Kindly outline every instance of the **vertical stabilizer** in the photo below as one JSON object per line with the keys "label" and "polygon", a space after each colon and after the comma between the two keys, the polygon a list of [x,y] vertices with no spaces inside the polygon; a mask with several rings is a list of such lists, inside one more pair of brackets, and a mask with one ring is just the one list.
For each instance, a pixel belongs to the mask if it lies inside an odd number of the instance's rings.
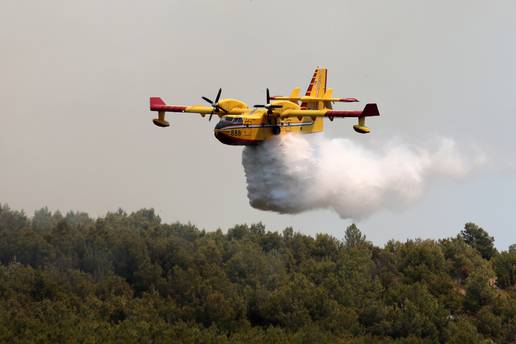
{"label": "vertical stabilizer", "polygon": [[[305,94],[305,96],[314,97],[318,97],[322,98],[326,95],[327,79],[327,69],[318,67],[315,71]],[[311,132],[319,132],[323,131],[324,126],[324,122],[323,117],[317,117],[312,119],[313,123],[311,127]],[[326,108],[324,100],[317,102],[304,102],[301,104],[301,108],[310,109],[324,109]]]}
{"label": "vertical stabilizer", "polygon": [[[327,81],[327,68],[317,68],[314,73],[310,83],[304,96],[317,97],[324,97],[326,93]],[[324,102],[312,102],[308,103],[302,103],[302,107],[309,109],[325,109]]]}

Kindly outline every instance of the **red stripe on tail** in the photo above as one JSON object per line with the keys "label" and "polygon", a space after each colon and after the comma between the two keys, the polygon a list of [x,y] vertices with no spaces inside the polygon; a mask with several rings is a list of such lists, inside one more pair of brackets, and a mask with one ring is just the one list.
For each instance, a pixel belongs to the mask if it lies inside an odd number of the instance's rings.
{"label": "red stripe on tail", "polygon": [[166,105],[166,103],[159,97],[151,97],[150,100],[150,110],[152,111],[173,112],[183,112],[187,108],[184,106]]}

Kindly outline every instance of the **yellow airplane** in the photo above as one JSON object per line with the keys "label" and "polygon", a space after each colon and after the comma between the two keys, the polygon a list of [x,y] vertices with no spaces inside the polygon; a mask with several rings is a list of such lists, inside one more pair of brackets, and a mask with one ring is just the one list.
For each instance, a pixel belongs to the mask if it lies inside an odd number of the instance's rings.
{"label": "yellow airplane", "polygon": [[207,97],[202,97],[210,106],[197,105],[189,106],[168,105],[159,97],[150,97],[150,110],[158,112],[158,118],[153,119],[154,124],[161,127],[168,127],[170,123],[165,120],[165,112],[188,113],[196,113],[204,117],[208,114],[210,120],[215,113],[220,119],[214,130],[215,137],[224,144],[233,145],[255,145],[282,134],[293,133],[309,134],[323,131],[324,117],[329,118],[332,122],[334,118],[357,117],[359,122],[353,126],[354,130],[359,133],[370,133],[369,128],[365,124],[365,117],[380,115],[376,104],[367,104],[363,110],[332,110],[332,102],[358,102],[357,98],[332,98],[332,88],[327,88],[327,69],[317,68],[314,73],[305,95],[300,97],[300,88],[295,88],[288,97],[284,96],[270,96],[268,88],[266,94],[267,103],[250,108],[242,101],[235,99],[220,99],[222,90],[220,88],[214,102]]}

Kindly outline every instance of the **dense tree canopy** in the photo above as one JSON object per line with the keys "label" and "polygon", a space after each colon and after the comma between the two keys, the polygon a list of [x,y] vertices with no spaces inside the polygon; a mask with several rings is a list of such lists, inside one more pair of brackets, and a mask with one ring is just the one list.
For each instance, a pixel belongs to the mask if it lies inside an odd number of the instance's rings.
{"label": "dense tree canopy", "polygon": [[491,236],[482,228],[473,223],[466,223],[465,228],[461,233],[462,237],[466,243],[475,249],[480,253],[482,257],[489,260],[492,256],[496,254],[497,252],[494,246],[494,238]]}
{"label": "dense tree canopy", "polygon": [[281,232],[270,232],[261,224],[235,226],[227,231],[203,231],[190,224],[163,224],[151,208],[128,214],[120,210],[95,220],[80,212],[53,213],[46,208],[39,210],[30,218],[21,212],[0,204],[0,343],[69,342],[144,343],[159,342],[182,343],[419,343],[512,343],[516,341],[516,250],[497,253],[488,232],[471,223],[456,237],[438,241],[426,240],[390,241],[382,249],[370,243],[354,224],[343,231],[341,239],[324,234],[311,237],[288,228]]}

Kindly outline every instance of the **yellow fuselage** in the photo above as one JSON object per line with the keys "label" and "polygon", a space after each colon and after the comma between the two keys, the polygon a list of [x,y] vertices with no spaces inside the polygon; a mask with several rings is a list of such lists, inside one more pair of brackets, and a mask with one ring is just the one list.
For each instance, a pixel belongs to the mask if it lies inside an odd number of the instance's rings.
{"label": "yellow fuselage", "polygon": [[[255,145],[279,135],[290,133],[298,133],[307,134],[323,131],[323,118],[314,118],[306,116],[302,117],[291,117],[279,118],[276,116],[269,116],[266,109],[247,109],[243,110],[241,115],[233,115],[223,116],[214,129],[215,137],[224,144],[233,145]],[[278,101],[273,104],[282,105],[283,109],[289,108],[296,109],[300,108],[297,104],[287,101]]]}

